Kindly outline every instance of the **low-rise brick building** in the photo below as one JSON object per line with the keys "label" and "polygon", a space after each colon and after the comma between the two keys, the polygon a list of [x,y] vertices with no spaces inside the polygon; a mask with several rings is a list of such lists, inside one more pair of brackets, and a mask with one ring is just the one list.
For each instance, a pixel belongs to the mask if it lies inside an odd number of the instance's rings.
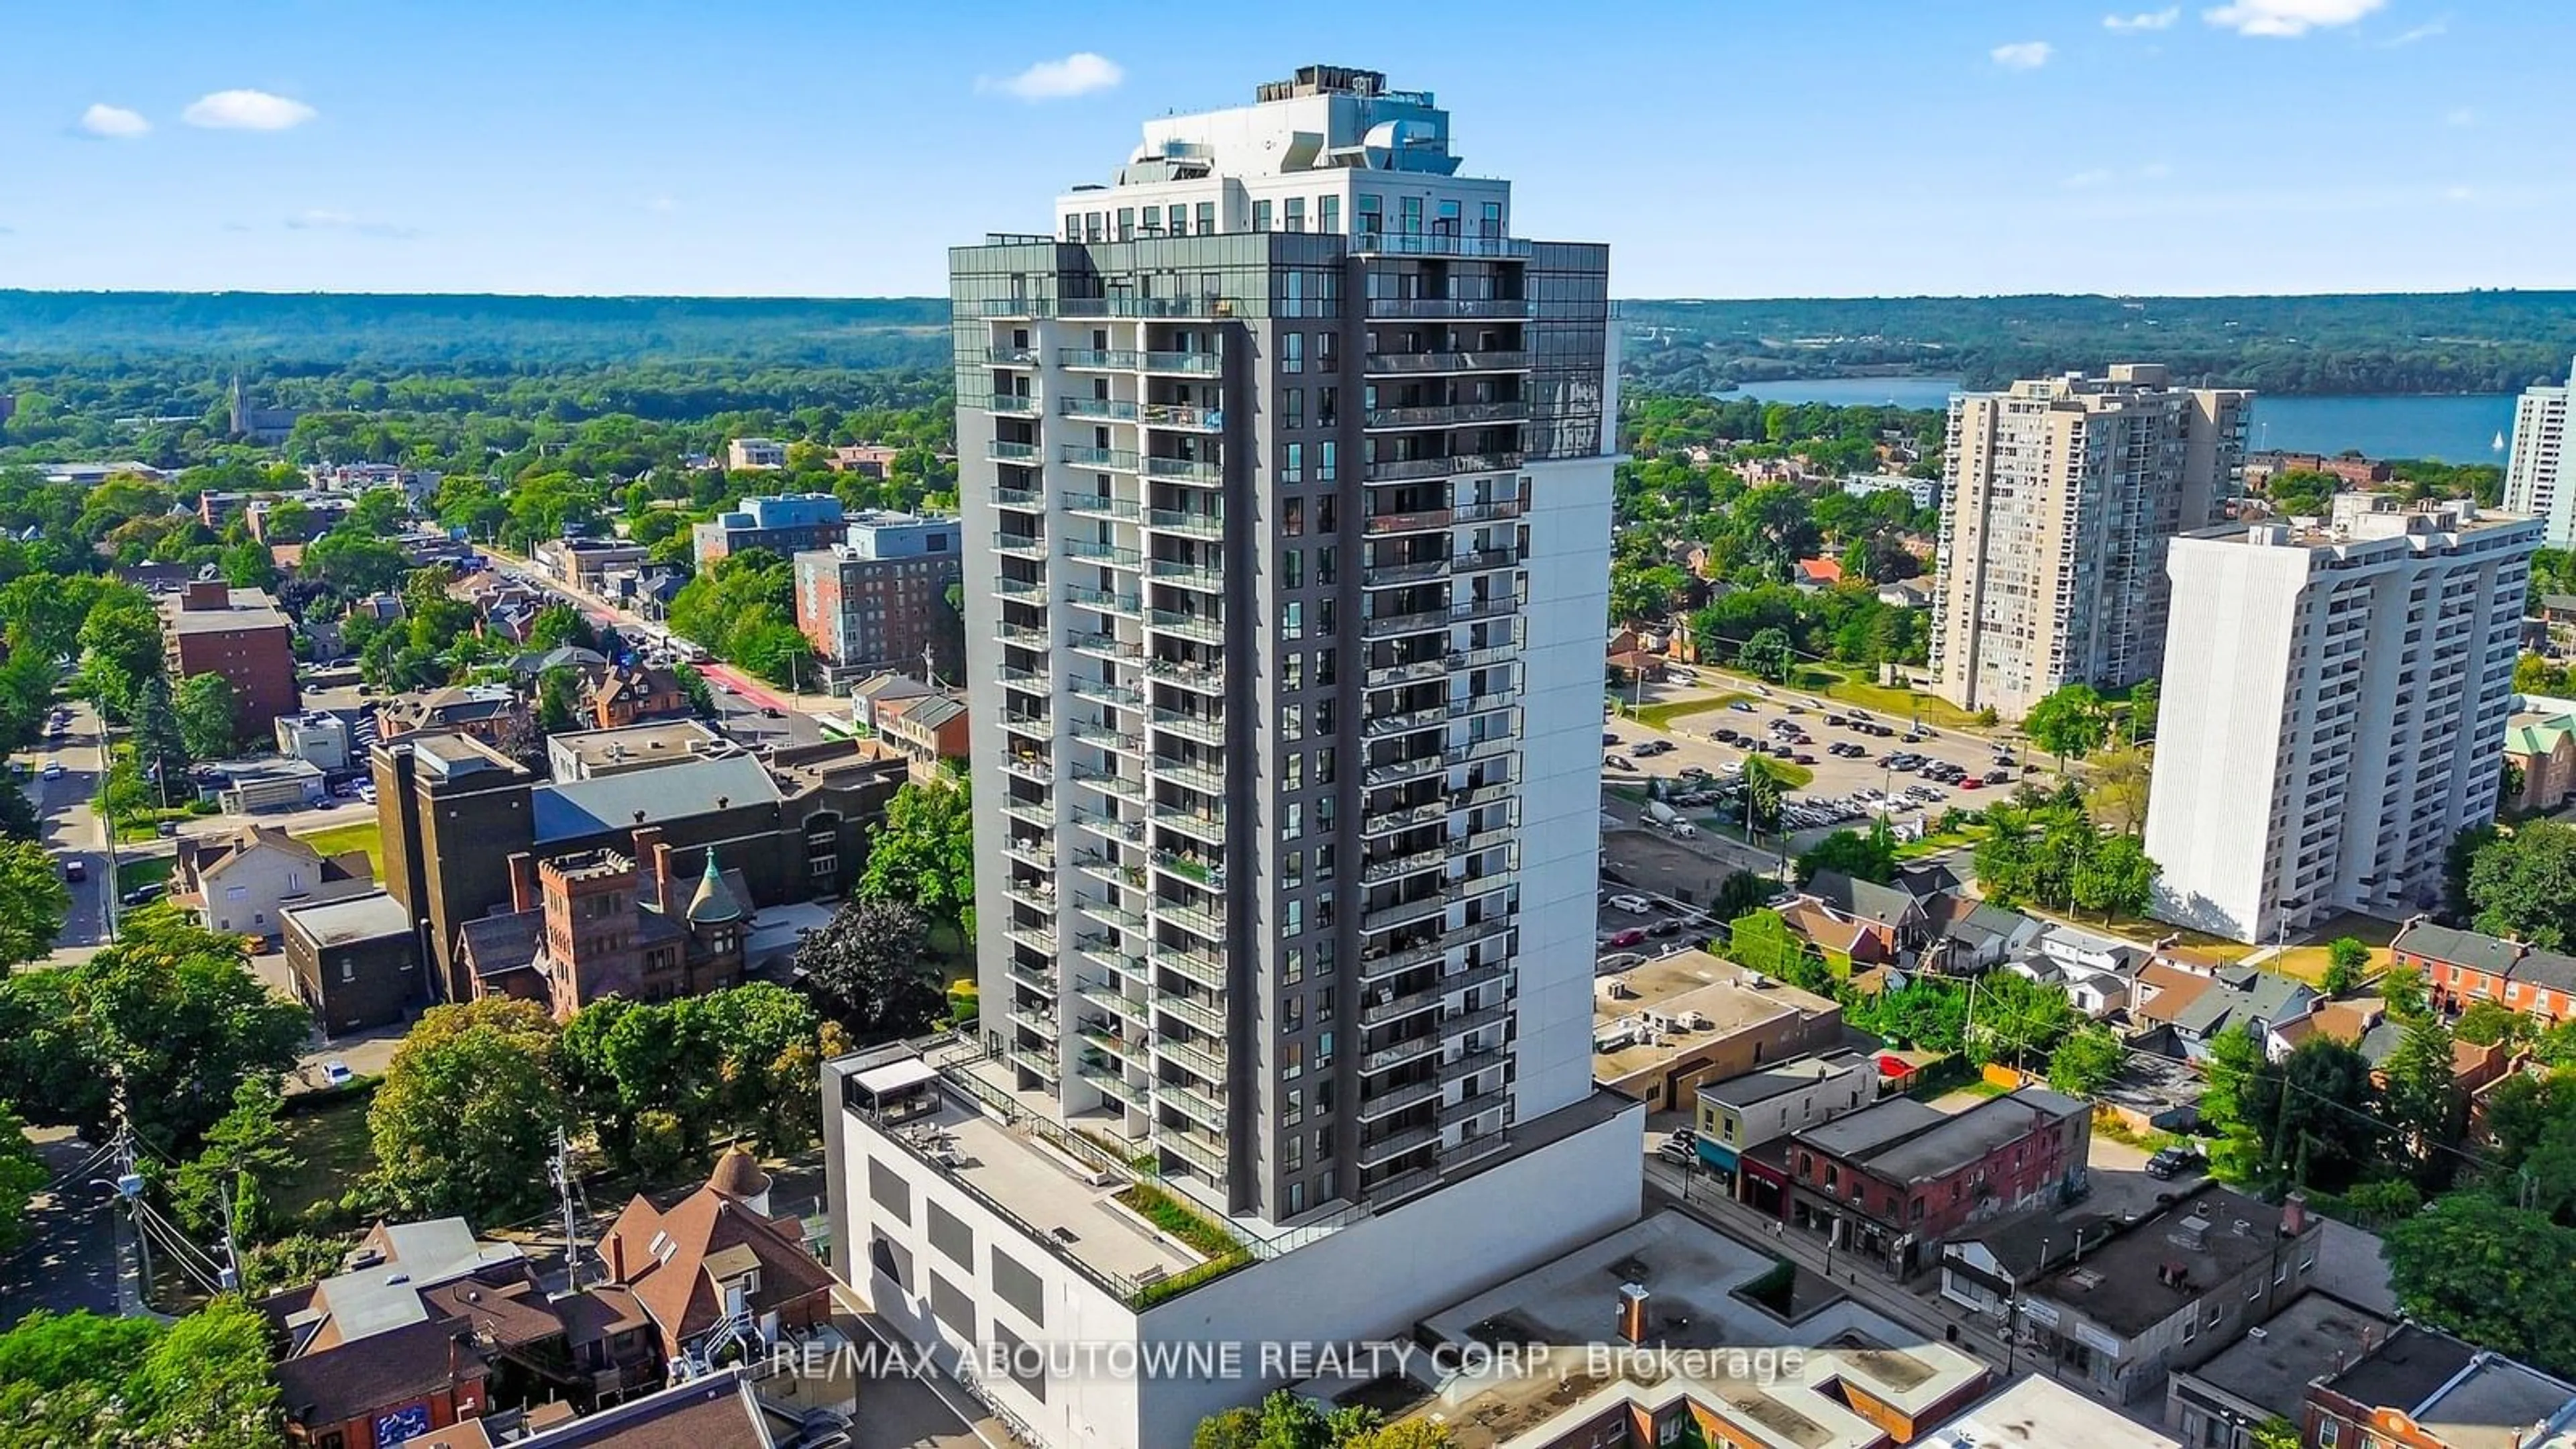
{"label": "low-rise brick building", "polygon": [[167,673],[174,680],[208,672],[224,677],[233,690],[236,736],[266,736],[274,719],[301,709],[292,646],[292,624],[270,595],[258,589],[236,589],[220,581],[199,581],[160,601]]}
{"label": "low-rise brick building", "polygon": [[2441,926],[2418,916],[2392,942],[2392,958],[2396,965],[2415,967],[2423,973],[2432,1004],[2453,1015],[2480,1001],[2492,1001],[2552,1024],[2576,1016],[2576,958],[2476,932]]}
{"label": "low-rise brick building", "polygon": [[297,994],[327,1035],[399,1022],[426,1000],[417,929],[402,905],[381,891],[344,900],[284,909],[283,951]]}
{"label": "low-rise brick building", "polygon": [[2369,1351],[2308,1387],[2300,1428],[2302,1449],[2546,1449],[2576,1434],[2576,1385],[2435,1329],[2404,1322]]}

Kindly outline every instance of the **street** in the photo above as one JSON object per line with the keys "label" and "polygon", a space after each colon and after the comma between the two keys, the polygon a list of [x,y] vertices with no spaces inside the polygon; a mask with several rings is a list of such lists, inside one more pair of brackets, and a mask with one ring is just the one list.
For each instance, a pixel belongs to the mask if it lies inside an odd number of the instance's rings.
{"label": "street", "polygon": [[[72,904],[57,947],[95,947],[105,943],[114,888],[108,866],[105,829],[91,805],[103,771],[103,734],[100,720],[87,702],[70,702],[70,722],[61,741],[36,745],[24,758],[31,762],[31,776],[25,784],[42,823],[41,842],[62,868],[78,861],[87,879],[66,882]],[[42,777],[47,763],[60,763],[63,773],[56,779]]]}
{"label": "street", "polygon": [[91,1180],[112,1175],[112,1167],[89,1168],[96,1150],[58,1127],[30,1131],[43,1164],[58,1181],[36,1195],[25,1212],[29,1239],[15,1254],[0,1260],[0,1332],[12,1327],[28,1312],[40,1308],[59,1313],[86,1310],[110,1315],[119,1311],[115,1221],[106,1206],[112,1193]]}

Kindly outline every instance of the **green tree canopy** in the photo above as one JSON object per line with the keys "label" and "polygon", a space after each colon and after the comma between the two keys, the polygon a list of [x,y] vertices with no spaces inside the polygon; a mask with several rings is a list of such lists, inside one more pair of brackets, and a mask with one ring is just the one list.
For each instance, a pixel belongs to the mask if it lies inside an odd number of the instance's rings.
{"label": "green tree canopy", "polygon": [[2078,683],[2061,686],[2042,698],[2023,721],[2022,729],[2032,740],[2059,758],[2062,767],[2065,760],[2087,756],[2102,746],[2108,735],[2108,715],[2099,694],[2089,685]]}
{"label": "green tree canopy", "polygon": [[371,1101],[368,1120],[383,1189],[406,1212],[500,1221],[545,1201],[545,1170],[557,1129],[567,1122],[556,1024],[534,1003],[496,997],[430,1008],[404,1039]]}
{"label": "green tree canopy", "polygon": [[2466,891],[2476,930],[2559,951],[2576,943],[2576,827],[2547,820],[2527,823],[2508,833],[2500,833],[2475,848],[2467,872]]}
{"label": "green tree canopy", "polygon": [[1795,863],[1796,878],[1802,886],[1824,871],[1836,871],[1856,879],[1884,885],[1894,880],[1897,867],[1896,844],[1884,817],[1874,821],[1866,833],[1846,829],[1836,830],[1799,855]]}
{"label": "green tree canopy", "polygon": [[[0,970],[45,958],[62,929],[72,902],[52,855],[31,839],[0,839]],[[13,783],[0,782],[0,789],[23,796]]]}
{"label": "green tree canopy", "polygon": [[856,1044],[864,1045],[925,1031],[945,1006],[945,993],[927,943],[927,923],[918,908],[901,901],[863,895],[839,910],[830,923],[801,942],[795,961]]}
{"label": "green tree canopy", "polygon": [[238,745],[238,720],[235,693],[229,680],[221,674],[206,672],[183,678],[173,695],[172,707],[184,749],[189,756],[201,760],[229,759]]}
{"label": "green tree canopy", "polygon": [[972,820],[970,786],[961,778],[943,777],[928,782],[908,781],[897,788],[871,841],[869,857],[856,889],[863,898],[909,904],[930,918],[971,930],[974,901]]}

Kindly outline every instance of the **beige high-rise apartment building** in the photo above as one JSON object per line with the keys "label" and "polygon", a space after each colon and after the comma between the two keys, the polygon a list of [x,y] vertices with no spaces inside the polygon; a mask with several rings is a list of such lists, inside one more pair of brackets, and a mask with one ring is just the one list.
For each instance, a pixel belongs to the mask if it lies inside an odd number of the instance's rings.
{"label": "beige high-rise apartment building", "polygon": [[2164,365],[2114,364],[2103,377],[2077,373],[2014,382],[2006,391],[1958,394],[1951,400],[1930,663],[1938,695],[1960,706],[2018,718],[2053,689],[2074,681],[2119,688],[2156,675],[2162,667],[2170,586],[2165,569],[2166,545],[2176,534],[2215,522],[2240,482],[2249,392],[2175,388]]}

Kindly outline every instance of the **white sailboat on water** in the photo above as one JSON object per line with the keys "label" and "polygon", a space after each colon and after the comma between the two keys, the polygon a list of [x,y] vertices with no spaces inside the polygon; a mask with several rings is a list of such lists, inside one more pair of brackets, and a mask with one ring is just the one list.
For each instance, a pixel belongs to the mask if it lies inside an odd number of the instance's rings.
{"label": "white sailboat on water", "polygon": [[2494,434],[2491,444],[2491,451],[2502,453],[2506,447],[2506,440],[2505,435],[2502,431],[2498,431]]}

